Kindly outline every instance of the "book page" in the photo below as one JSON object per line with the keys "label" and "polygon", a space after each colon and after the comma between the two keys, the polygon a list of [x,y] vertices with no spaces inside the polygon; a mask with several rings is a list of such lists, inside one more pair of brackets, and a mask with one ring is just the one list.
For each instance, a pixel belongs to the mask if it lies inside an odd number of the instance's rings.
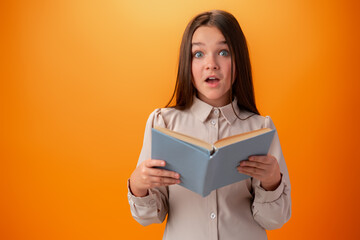
{"label": "book page", "polygon": [[271,131],[273,129],[267,128],[264,128],[260,129],[244,133],[224,138],[216,142],[215,142],[214,146],[217,148],[218,148],[232,144],[247,139],[260,135],[267,132]]}
{"label": "book page", "polygon": [[213,149],[213,145],[201,140],[187,135],[176,132],[168,129],[157,126],[156,126],[153,128],[165,134],[178,139],[185,142],[207,149],[211,152]]}

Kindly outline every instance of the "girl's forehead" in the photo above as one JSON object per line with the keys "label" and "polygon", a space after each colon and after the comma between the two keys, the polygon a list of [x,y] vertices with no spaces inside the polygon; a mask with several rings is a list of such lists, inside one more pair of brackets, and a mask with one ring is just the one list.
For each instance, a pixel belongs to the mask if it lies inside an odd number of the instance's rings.
{"label": "girl's forehead", "polygon": [[225,40],[225,38],[222,33],[217,27],[213,26],[200,26],[200,27],[196,29],[192,37],[192,44],[199,44],[207,42],[209,43],[212,42],[226,43]]}

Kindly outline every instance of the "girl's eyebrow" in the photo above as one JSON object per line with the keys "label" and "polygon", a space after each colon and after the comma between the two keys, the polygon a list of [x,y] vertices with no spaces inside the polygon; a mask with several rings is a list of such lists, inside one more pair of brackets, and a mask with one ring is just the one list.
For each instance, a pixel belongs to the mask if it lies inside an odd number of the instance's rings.
{"label": "girl's eyebrow", "polygon": [[[194,45],[197,46],[206,45],[204,43],[200,42],[193,42],[192,45],[193,47]],[[227,44],[226,40],[222,40],[224,41],[220,41],[216,44],[221,45],[226,45]]]}

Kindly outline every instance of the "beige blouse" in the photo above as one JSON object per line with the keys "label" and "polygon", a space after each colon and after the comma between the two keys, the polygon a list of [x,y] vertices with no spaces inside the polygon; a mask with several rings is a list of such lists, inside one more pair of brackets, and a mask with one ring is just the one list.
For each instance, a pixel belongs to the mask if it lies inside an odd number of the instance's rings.
{"label": "beige blouse", "polygon": [[[280,228],[291,217],[291,204],[289,176],[280,145],[278,134],[276,133],[270,149],[269,153],[277,158],[282,175],[282,181],[275,191],[267,191],[262,188],[259,181],[252,178],[220,188],[211,192],[211,194],[204,198],[197,194],[178,185],[151,189],[147,197],[135,197],[128,189],[128,199],[132,215],[136,221],[145,226],[154,223],[162,223],[167,215],[167,221],[163,239],[170,240],[213,240],[217,239],[224,240],[238,239],[255,240],[267,239],[265,230]],[[190,109],[182,111],[171,108],[156,109],[150,116],[146,125],[143,145],[138,164],[147,159],[151,158],[151,127],[160,126],[213,143],[220,139],[237,134],[265,127],[276,129],[270,117],[265,117],[254,115],[245,120],[241,120],[236,117],[230,104],[219,108],[213,107],[194,97],[194,102]],[[236,112],[243,119],[252,114],[245,111],[239,111],[235,100],[233,104]]]}

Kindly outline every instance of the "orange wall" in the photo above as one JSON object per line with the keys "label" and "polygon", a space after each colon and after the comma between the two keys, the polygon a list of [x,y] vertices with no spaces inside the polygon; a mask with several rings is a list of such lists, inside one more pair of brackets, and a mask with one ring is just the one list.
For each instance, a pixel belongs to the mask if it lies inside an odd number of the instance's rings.
{"label": "orange wall", "polygon": [[242,1],[236,0],[136,1],[79,1],[11,1],[0,2],[1,47],[0,78],[0,239],[124,239],[125,235],[135,238],[160,239],[165,225],[142,227],[132,219],[127,201],[126,181],[136,164],[141,145],[146,118],[153,109],[164,105],[171,95],[174,83],[180,38],[189,19],[201,11],[218,8],[230,11],[237,17],[248,39],[253,67],[257,102],[262,115],[271,115],[278,129],[292,184],[293,214],[291,219],[282,229],[269,232],[269,239],[357,239],[359,236],[359,153],[359,55],[359,3],[355,1],[312,1],[308,0]]}

